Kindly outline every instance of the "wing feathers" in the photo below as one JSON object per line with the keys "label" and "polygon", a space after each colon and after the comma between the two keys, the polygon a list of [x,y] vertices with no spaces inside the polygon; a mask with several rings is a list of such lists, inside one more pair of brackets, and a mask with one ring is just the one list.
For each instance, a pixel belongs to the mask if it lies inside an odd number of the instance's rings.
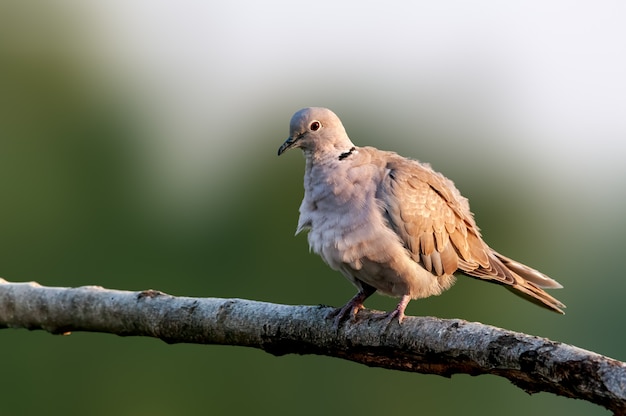
{"label": "wing feathers", "polygon": [[561,287],[557,282],[537,271],[497,253],[490,249],[481,237],[466,199],[462,197],[452,182],[434,171],[429,166],[389,153],[385,176],[377,193],[391,228],[397,233],[414,260],[421,263],[424,268],[438,277],[452,274],[458,270],[467,275],[507,286],[521,296],[543,306],[561,313],[564,305],[541,289]]}

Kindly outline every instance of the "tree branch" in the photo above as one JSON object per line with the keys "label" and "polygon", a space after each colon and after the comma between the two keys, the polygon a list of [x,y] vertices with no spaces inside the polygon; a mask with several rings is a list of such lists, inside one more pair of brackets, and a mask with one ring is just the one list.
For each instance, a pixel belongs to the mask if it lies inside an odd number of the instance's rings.
{"label": "tree branch", "polygon": [[576,347],[537,337],[463,320],[426,317],[407,317],[401,326],[396,323],[386,327],[378,312],[364,310],[359,313],[357,322],[345,324],[335,333],[331,320],[325,318],[334,308],[322,306],[290,306],[238,299],[176,297],[152,290],[134,292],[104,289],[94,286],[71,288],[43,287],[36,283],[10,283],[0,278],[0,328],[42,329],[55,334],[68,334],[73,331],[105,332],[125,336],[153,336],[169,343],[191,343],[233,345],[259,348],[274,355],[296,354],[317,354],[342,358],[371,366],[445,376],[460,373],[473,375],[492,374],[507,378],[514,384],[530,393],[544,391],[568,397],[586,400],[605,407],[620,415],[626,414],[626,364]]}

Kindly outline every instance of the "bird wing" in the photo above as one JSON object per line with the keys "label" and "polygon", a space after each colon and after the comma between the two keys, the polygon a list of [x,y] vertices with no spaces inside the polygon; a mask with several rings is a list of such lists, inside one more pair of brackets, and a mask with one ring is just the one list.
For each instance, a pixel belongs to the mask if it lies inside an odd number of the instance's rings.
{"label": "bird wing", "polygon": [[561,309],[564,305],[541,289],[541,287],[561,287],[556,281],[531,268],[501,255],[493,250],[483,241],[470,209],[468,200],[462,196],[451,181],[424,164],[393,154],[388,159],[386,170],[377,193],[390,227],[397,233],[414,260],[436,276],[452,274],[458,270],[470,276],[498,283],[514,289],[514,293],[545,307],[563,313]]}
{"label": "bird wing", "polygon": [[494,269],[490,255],[490,249],[482,240],[466,199],[462,197],[451,181],[433,170],[427,165],[394,154],[386,163],[386,173],[383,178],[377,196],[381,201],[390,226],[400,237],[416,262],[421,263],[424,268],[437,276],[454,273],[458,269],[468,272],[475,271],[482,278],[497,280],[501,283],[512,284],[512,277],[503,270]]}

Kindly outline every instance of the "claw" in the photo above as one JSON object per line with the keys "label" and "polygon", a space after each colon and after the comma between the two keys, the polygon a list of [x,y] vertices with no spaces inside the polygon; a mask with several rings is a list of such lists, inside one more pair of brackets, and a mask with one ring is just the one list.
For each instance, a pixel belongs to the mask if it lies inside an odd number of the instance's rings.
{"label": "claw", "polygon": [[399,324],[401,324],[405,317],[405,313],[404,312],[408,304],[411,299],[409,295],[404,295],[394,310],[380,317],[385,320],[385,327],[389,327],[389,325],[393,322],[394,318],[397,318]]}
{"label": "claw", "polygon": [[353,298],[341,308],[337,308],[336,310],[332,312],[330,316],[335,316],[333,326],[336,332],[340,325],[344,320],[348,319],[352,319],[355,317],[359,310],[364,309],[363,301],[359,302]]}
{"label": "claw", "polygon": [[[369,296],[375,292],[372,287],[367,287],[361,290],[341,308],[336,309],[328,315],[328,319],[334,317],[333,328],[337,333],[342,322],[347,319],[354,319],[359,310],[364,309],[364,305],[363,303]],[[396,317],[400,325],[405,317],[405,310],[412,297],[408,295],[404,295],[393,311],[379,317],[385,321],[385,327],[389,327]]]}
{"label": "claw", "polygon": [[329,317],[335,316],[333,327],[337,333],[340,325],[347,317],[351,319],[355,317],[359,310],[364,309],[364,301],[376,291],[376,289],[363,283],[361,288],[357,294],[346,303],[343,307],[332,312]]}

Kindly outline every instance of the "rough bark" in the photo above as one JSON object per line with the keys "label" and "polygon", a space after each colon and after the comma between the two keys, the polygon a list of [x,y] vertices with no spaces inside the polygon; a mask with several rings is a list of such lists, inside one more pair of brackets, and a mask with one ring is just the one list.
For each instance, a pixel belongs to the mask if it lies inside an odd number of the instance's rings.
{"label": "rough bark", "polygon": [[459,372],[472,375],[493,374],[507,378],[514,384],[531,393],[542,391],[593,402],[621,415],[626,414],[626,364],[583,349],[542,338],[463,320],[426,317],[407,317],[400,326],[396,323],[386,326],[378,313],[366,310],[360,312],[356,322],[347,322],[335,332],[332,319],[326,319],[333,308],[321,306],[290,306],[238,299],[174,297],[154,290],[135,292],[104,289],[96,286],[73,288],[43,287],[36,283],[10,283],[0,279],[0,328],[42,329],[55,334],[68,334],[73,331],[105,332],[125,336],[153,336],[169,343],[191,343],[233,345],[259,348],[275,355],[294,354],[317,354],[342,358],[368,365],[398,370],[450,376]]}

